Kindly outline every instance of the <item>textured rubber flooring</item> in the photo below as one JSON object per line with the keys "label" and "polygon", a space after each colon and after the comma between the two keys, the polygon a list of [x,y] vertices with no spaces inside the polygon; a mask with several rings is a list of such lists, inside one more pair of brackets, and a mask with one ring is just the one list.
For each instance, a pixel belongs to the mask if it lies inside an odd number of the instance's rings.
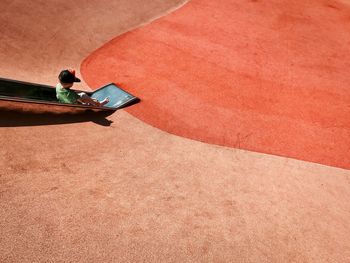
{"label": "textured rubber flooring", "polygon": [[[61,116],[54,114],[39,115],[0,111],[0,262],[211,262],[294,262],[347,262],[350,257],[350,170],[292,159],[204,143],[173,135],[151,126],[121,109],[106,118],[99,116]],[[66,67],[78,68],[85,57],[109,40],[180,7],[185,1],[173,0],[126,0],[114,1],[104,0],[48,1],[2,0],[0,4],[0,44],[0,76],[55,85],[58,71]],[[138,92],[147,88],[151,91],[152,83],[157,79],[147,70],[150,81],[130,83],[137,74],[133,68],[133,76],[124,79],[124,87]],[[144,102],[129,109],[140,111],[157,97],[164,111],[168,111],[166,102],[153,91],[152,99],[148,97],[143,94]],[[92,75],[102,82],[109,70],[85,74],[90,84]],[[129,69],[125,66],[106,82],[125,76]],[[98,86],[86,86],[82,77],[83,82],[74,86],[80,89],[94,89]],[[149,58],[136,63],[141,73]],[[237,1],[237,6],[250,6],[250,1]],[[102,66],[110,60],[118,59],[111,54],[108,59],[100,62]],[[196,31],[185,37],[196,41]],[[186,4],[173,15],[188,10]],[[237,12],[237,24],[247,9],[242,9],[241,17]],[[331,5],[343,7],[340,3],[333,1]],[[195,10],[192,19],[197,19]],[[175,107],[177,114],[182,110]],[[133,57],[128,54],[125,59]]]}
{"label": "textured rubber flooring", "polygon": [[122,83],[128,89],[142,98],[143,103],[127,111],[133,115],[154,126],[171,133],[204,142],[294,158],[350,169],[350,74],[350,35],[349,26],[350,6],[334,1],[232,1],[228,0],[214,1],[193,0],[183,8],[146,26],[123,35],[115,39],[96,51],[85,60],[82,66],[82,73],[89,84],[95,86],[110,80]]}

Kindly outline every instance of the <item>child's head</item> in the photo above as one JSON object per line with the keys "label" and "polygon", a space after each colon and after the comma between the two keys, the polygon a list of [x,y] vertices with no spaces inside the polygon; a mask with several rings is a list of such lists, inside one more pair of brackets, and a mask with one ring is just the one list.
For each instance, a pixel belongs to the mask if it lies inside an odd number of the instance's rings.
{"label": "child's head", "polygon": [[75,76],[75,70],[69,69],[65,70],[62,70],[59,75],[58,78],[63,88],[69,88],[73,86],[74,82],[80,82],[80,79],[76,77]]}

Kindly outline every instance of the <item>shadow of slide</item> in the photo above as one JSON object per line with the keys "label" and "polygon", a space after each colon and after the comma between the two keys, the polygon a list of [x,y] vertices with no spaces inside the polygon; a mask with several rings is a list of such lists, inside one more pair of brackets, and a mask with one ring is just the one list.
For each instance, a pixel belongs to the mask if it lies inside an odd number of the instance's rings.
{"label": "shadow of slide", "polygon": [[87,122],[93,122],[99,125],[106,126],[110,126],[113,122],[105,118],[112,113],[109,112],[95,112],[89,111],[77,114],[67,113],[51,113],[47,112],[41,113],[25,111],[6,110],[0,109],[0,127],[12,127],[29,126],[52,125]]}

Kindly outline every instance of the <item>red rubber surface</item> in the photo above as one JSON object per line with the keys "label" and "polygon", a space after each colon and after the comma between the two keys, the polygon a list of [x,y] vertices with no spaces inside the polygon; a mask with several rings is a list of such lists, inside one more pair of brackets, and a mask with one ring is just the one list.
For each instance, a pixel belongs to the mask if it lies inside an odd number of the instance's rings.
{"label": "red rubber surface", "polygon": [[131,114],[152,125],[174,134],[205,142],[294,158],[350,169],[350,133],[350,45],[350,6],[336,1],[250,1],[204,1],[194,0],[176,12],[139,29],[118,37],[93,53],[82,63],[82,72],[85,79],[93,88],[113,80],[142,99],[142,103],[129,109]]}
{"label": "red rubber surface", "polygon": [[[169,134],[138,120],[123,110],[104,118],[88,114],[83,116],[48,114],[35,114],[1,110],[0,118],[0,262],[240,262],[255,263],[306,262],[310,263],[349,262],[350,254],[350,171],[333,167],[198,142]],[[77,69],[85,57],[108,40],[157,17],[164,15],[183,4],[184,0],[127,0],[113,1],[103,0],[49,1],[1,0],[0,5],[1,42],[0,47],[0,72],[3,77],[55,85],[59,70],[69,67]],[[148,95],[149,90],[155,95],[168,96],[167,92],[157,93],[149,83],[156,82],[154,65],[145,64],[150,58],[146,56],[138,63],[139,71],[134,70],[134,76],[141,78],[143,69],[150,80],[143,82],[127,83],[134,78],[122,77],[133,69],[121,68],[113,77],[125,79],[124,87],[144,95],[144,102],[129,109],[139,114],[151,103],[159,103],[160,111],[171,106]],[[202,37],[192,30],[186,41],[191,38],[200,45]],[[96,71],[94,76],[107,81],[109,72]],[[192,96],[187,106],[195,107],[200,98]],[[74,85],[77,89],[89,90],[83,81]],[[126,50],[126,54],[119,55],[128,60],[135,49]],[[174,85],[171,91],[183,94],[187,91]],[[187,19],[190,27],[194,27],[192,19]],[[340,86],[345,87],[344,81],[339,79]],[[110,56],[104,63],[117,58]],[[195,125],[184,118],[188,126]],[[217,109],[219,116],[226,111]],[[136,33],[124,36],[125,40]],[[179,41],[171,44],[181,46]],[[129,60],[124,65],[131,65]],[[195,83],[191,78],[188,83]]]}

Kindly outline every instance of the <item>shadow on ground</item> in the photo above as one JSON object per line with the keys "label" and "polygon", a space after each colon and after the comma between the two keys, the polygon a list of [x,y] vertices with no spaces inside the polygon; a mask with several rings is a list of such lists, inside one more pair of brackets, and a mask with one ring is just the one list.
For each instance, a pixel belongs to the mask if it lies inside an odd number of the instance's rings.
{"label": "shadow on ground", "polygon": [[43,113],[32,112],[22,111],[6,110],[0,109],[0,127],[12,127],[29,126],[52,125],[74,123],[89,122],[93,122],[99,125],[104,126],[111,126],[112,121],[105,118],[112,113],[109,112],[95,112],[89,111],[77,114],[61,113],[62,114],[55,113],[51,113],[47,112]]}

